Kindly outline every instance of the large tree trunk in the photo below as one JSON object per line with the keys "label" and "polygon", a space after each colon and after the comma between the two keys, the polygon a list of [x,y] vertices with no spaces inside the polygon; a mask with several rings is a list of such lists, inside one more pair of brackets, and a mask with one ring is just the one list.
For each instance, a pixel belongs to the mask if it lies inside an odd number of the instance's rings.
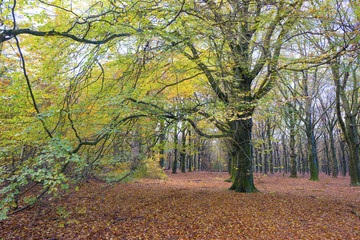
{"label": "large tree trunk", "polygon": [[349,154],[349,173],[351,180],[351,185],[354,186],[358,186],[360,185],[360,181],[359,160],[359,141],[358,130],[356,124],[356,120],[354,116],[345,116],[345,120],[347,135],[347,139]]}
{"label": "large tree trunk", "polygon": [[244,192],[248,193],[257,192],[253,180],[252,164],[251,153],[251,139],[252,123],[252,119],[250,118],[248,119],[231,121],[230,125],[232,128],[234,134],[233,143],[233,148],[235,149],[235,153],[233,157],[233,161],[237,162],[237,167],[235,177],[233,184],[230,188],[230,190],[234,190],[237,192]]}
{"label": "large tree trunk", "polygon": [[[352,101],[349,101],[347,94],[345,90],[345,85],[341,84],[340,83],[339,63],[335,62],[336,63],[332,63],[331,67],[336,88],[336,110],[339,124],[343,134],[348,147],[349,153],[349,172],[351,180],[350,182],[351,186],[360,186],[359,155],[359,138],[357,124],[356,119],[358,112],[360,108],[360,104],[358,100],[358,85],[355,71],[353,73],[354,77],[352,93]],[[343,82],[347,82],[349,76],[349,72],[345,72]],[[341,108],[341,104],[345,113],[345,119],[343,119]]]}
{"label": "large tree trunk", "polygon": [[232,144],[232,148],[231,153],[232,157],[231,162],[231,171],[230,173],[231,177],[230,177],[233,183],[235,182],[236,176],[236,170],[238,165],[238,161],[236,157],[236,147],[235,149],[234,144]]}
{"label": "large tree trunk", "polygon": [[306,98],[306,119],[305,126],[306,124],[307,145],[307,153],[310,171],[310,180],[318,180],[319,169],[318,168],[318,161],[317,157],[315,141],[314,132],[314,127],[312,121],[312,114],[311,97],[309,96],[308,87],[308,78],[307,74],[304,74],[303,79],[304,95]]}
{"label": "large tree trunk", "polygon": [[345,142],[342,138],[340,141],[340,145],[339,152],[340,158],[341,170],[342,176],[346,176],[347,170],[346,162],[345,151]]}
{"label": "large tree trunk", "polygon": [[360,184],[359,185],[358,166],[358,148],[354,146],[349,146],[349,176],[350,174],[351,181],[350,185],[353,186],[359,186]]}
{"label": "large tree trunk", "polygon": [[[312,128],[308,134],[308,140],[307,144],[308,148],[308,157],[310,172],[310,180],[314,180],[315,181],[319,180],[318,177],[319,172],[318,165],[317,160],[318,162],[316,150],[315,139],[314,134]],[[311,119],[310,121],[310,127],[311,125]]]}

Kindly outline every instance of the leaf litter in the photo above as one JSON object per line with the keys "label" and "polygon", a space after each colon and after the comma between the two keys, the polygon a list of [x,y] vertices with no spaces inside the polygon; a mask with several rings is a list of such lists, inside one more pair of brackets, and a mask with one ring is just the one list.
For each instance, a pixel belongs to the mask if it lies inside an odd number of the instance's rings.
{"label": "leaf litter", "polygon": [[294,179],[279,174],[263,176],[255,175],[255,184],[261,192],[252,194],[240,193],[227,190],[231,183],[223,181],[229,177],[226,173],[197,172],[172,174],[167,172],[168,178],[164,180],[144,179],[137,182],[117,184],[109,188],[103,182],[91,181],[70,197],[45,208],[38,207],[19,213],[0,223],[0,239],[360,239],[360,187],[349,187],[349,177],[332,178],[325,175],[320,175],[321,181],[309,181],[307,175]]}

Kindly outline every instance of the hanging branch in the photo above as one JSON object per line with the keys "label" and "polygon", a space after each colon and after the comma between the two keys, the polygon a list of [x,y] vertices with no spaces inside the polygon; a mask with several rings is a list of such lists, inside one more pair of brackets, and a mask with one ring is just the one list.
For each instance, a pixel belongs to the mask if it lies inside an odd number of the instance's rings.
{"label": "hanging branch", "polygon": [[[33,106],[38,114],[42,114],[41,113],[37,105],[34,94],[33,93],[31,85],[29,78],[27,74],[25,62],[23,54],[20,47],[19,41],[15,35],[16,44],[19,52],[22,65],[21,67],[23,71],[24,76],[26,80],[27,85],[32,101]],[[50,138],[54,138],[53,137],[51,133],[48,129],[43,119],[40,117],[39,119],[41,122],[45,130]]]}

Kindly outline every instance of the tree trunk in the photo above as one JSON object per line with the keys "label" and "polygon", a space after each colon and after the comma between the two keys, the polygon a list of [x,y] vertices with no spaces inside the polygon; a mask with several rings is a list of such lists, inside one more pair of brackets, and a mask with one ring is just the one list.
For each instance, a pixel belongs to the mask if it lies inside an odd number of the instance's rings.
{"label": "tree trunk", "polygon": [[263,163],[262,150],[262,146],[261,144],[259,150],[258,148],[259,154],[258,164],[259,166],[259,172],[261,173],[263,172],[263,168],[262,161]]}
{"label": "tree trunk", "polygon": [[165,123],[161,122],[160,129],[161,132],[159,138],[159,149],[160,147],[159,153],[160,157],[159,162],[160,167],[163,168],[164,168],[165,158],[164,154],[165,140],[164,124]]}
{"label": "tree trunk", "polygon": [[180,164],[181,172],[184,173],[186,172],[186,149],[185,151],[186,147],[186,128],[183,127],[182,131],[180,132],[182,132],[182,136],[181,141],[182,142],[180,154]]}
{"label": "tree trunk", "polygon": [[306,119],[305,126],[306,124],[307,145],[307,153],[310,171],[310,180],[318,180],[319,169],[318,168],[318,162],[316,150],[314,132],[313,128],[314,128],[312,121],[312,114],[311,97],[309,96],[308,87],[308,78],[307,74],[304,74],[303,78],[304,92],[304,97],[306,97],[306,105],[305,109],[306,113]]}
{"label": "tree trunk", "polygon": [[340,149],[338,149],[342,152],[340,152],[340,156],[341,170],[342,176],[346,176],[347,172],[346,160],[345,155],[345,141],[341,139],[340,142]]}
{"label": "tree trunk", "polygon": [[306,165],[303,149],[302,144],[302,140],[303,139],[299,138],[299,149],[301,161],[301,171],[302,175],[304,175],[306,171]]}
{"label": "tree trunk", "polygon": [[231,185],[230,190],[234,190],[237,192],[244,192],[248,193],[257,192],[253,180],[252,164],[251,153],[251,140],[252,122],[252,118],[240,120],[235,120],[230,123],[232,129],[234,134],[233,143],[233,148],[235,149],[234,160],[238,163],[236,171],[235,179],[232,186]]}
{"label": "tree trunk", "polygon": [[199,153],[198,154],[196,146],[198,141],[198,140],[196,137],[193,142],[193,147],[195,154],[194,152],[193,159],[194,171],[197,171],[198,168],[197,163],[197,156]]}
{"label": "tree trunk", "polygon": [[280,158],[279,145],[280,144],[276,143],[276,156],[277,162],[276,167],[278,170],[280,174],[282,171],[281,163]]}
{"label": "tree trunk", "polygon": [[288,111],[289,126],[290,134],[290,158],[290,178],[297,178],[296,158],[295,143],[295,134],[296,136],[295,127],[295,122],[294,109],[292,105],[293,104],[288,103],[287,105]]}
{"label": "tree trunk", "polygon": [[336,178],[338,174],[338,166],[335,147],[335,142],[334,138],[333,129],[330,129],[329,136],[330,134],[330,142],[331,154],[332,172],[332,177]]}
{"label": "tree trunk", "polygon": [[345,116],[345,120],[348,138],[347,140],[349,153],[349,173],[351,180],[351,186],[359,186],[360,184],[360,178],[359,173],[360,175],[359,166],[359,141],[358,130],[356,124],[356,120],[354,116]]}
{"label": "tree trunk", "polygon": [[268,172],[268,153],[265,141],[265,140],[264,138],[264,143],[262,145],[264,154],[263,161],[263,166],[264,174],[267,174]]}
{"label": "tree trunk", "polygon": [[284,158],[283,156],[284,173],[286,174],[288,173],[287,154],[285,139],[284,133],[282,136],[283,150],[283,154]]}
{"label": "tree trunk", "polygon": [[174,132],[174,159],[172,169],[172,173],[177,173],[177,163],[178,165],[177,157],[178,141],[177,125],[175,125]]}
{"label": "tree trunk", "polygon": [[232,148],[231,157],[232,155],[231,164],[231,171],[230,175],[231,175],[230,177],[233,183],[235,182],[236,176],[236,171],[238,164],[238,162],[236,158],[236,150],[234,146],[233,145],[235,144],[232,144]]}
{"label": "tree trunk", "polygon": [[327,175],[330,175],[331,173],[331,169],[332,169],[331,165],[331,161],[330,156],[328,143],[326,134],[324,132],[324,139],[325,151],[326,163],[326,167],[325,171]]}
{"label": "tree trunk", "polygon": [[255,158],[255,162],[254,160],[255,166],[255,172],[258,173],[259,172],[259,168],[258,163],[259,165],[258,160],[258,155],[259,153],[258,148],[256,148],[254,149],[255,153],[255,156],[254,154]]}
{"label": "tree trunk", "polygon": [[[351,186],[360,186],[359,155],[359,139],[356,119],[358,112],[360,108],[360,104],[358,101],[358,86],[355,69],[353,75],[354,77],[352,93],[352,101],[350,102],[348,98],[347,93],[345,90],[345,85],[340,84],[339,62],[333,62],[331,67],[336,88],[336,110],[338,121],[348,147],[349,153],[349,166],[350,182]],[[343,82],[347,82],[349,76],[349,72],[345,72]],[[343,108],[345,113],[344,120],[341,111],[341,104]]]}
{"label": "tree trunk", "polygon": [[136,127],[131,143],[132,157],[132,161],[133,163],[137,163],[142,157],[141,156],[141,140],[139,136],[140,135],[139,132],[138,127]]}
{"label": "tree trunk", "polygon": [[296,160],[295,143],[295,133],[294,128],[291,128],[290,131],[290,178],[297,178]]}
{"label": "tree trunk", "polygon": [[271,121],[267,120],[266,129],[267,127],[267,143],[268,147],[267,151],[268,149],[269,159],[269,166],[270,174],[274,174],[274,166],[273,159],[271,138],[272,136],[271,131],[271,127],[270,122]]}
{"label": "tree trunk", "polygon": [[[308,157],[310,172],[310,180],[314,180],[315,181],[319,180],[318,177],[319,171],[318,167],[315,142],[314,133],[313,135],[313,131],[311,128],[308,138]],[[311,120],[310,123],[308,124],[311,124]]]}
{"label": "tree trunk", "polygon": [[192,172],[192,157],[193,157],[191,153],[191,147],[192,149],[191,142],[191,132],[189,129],[188,134],[189,139],[188,142],[189,149],[188,160],[188,172]]}

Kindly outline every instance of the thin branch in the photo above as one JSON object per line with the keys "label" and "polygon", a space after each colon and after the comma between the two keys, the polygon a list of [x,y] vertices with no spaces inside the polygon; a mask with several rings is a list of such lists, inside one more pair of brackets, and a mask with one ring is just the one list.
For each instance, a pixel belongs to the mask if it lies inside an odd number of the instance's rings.
{"label": "thin branch", "polygon": [[15,12],[16,4],[16,0],[13,1],[14,3],[11,11],[13,19],[13,31],[16,27],[16,23]]}
{"label": "thin branch", "polygon": [[193,76],[186,78],[183,79],[174,83],[168,84],[166,85],[157,92],[156,95],[160,94],[162,91],[169,87],[174,86],[185,81],[190,80],[200,75],[205,74],[203,73],[198,73]]}
{"label": "thin branch", "polygon": [[[22,64],[22,68],[24,76],[25,77],[29,92],[32,100],[33,106],[38,114],[40,114],[39,108],[38,107],[34,96],[29,78],[27,74],[25,62],[23,54],[21,50],[19,42],[16,36],[15,37],[16,43],[20,56],[20,57]],[[41,122],[45,130],[51,139],[53,137],[51,133],[46,126],[46,125],[43,119],[40,117],[39,119]]]}
{"label": "thin branch", "polygon": [[114,121],[115,123],[110,125],[109,129],[104,133],[100,135],[98,135],[96,139],[92,141],[80,141],[80,142],[77,147],[70,151],[70,154],[74,154],[78,152],[81,148],[83,146],[94,146],[98,144],[101,141],[110,135],[112,129],[113,129],[117,126],[132,119],[149,116],[148,115],[141,115],[135,115],[126,117],[120,120],[116,122],[116,121],[116,119],[120,116],[115,117]]}
{"label": "thin branch", "polygon": [[39,0],[39,2],[52,7],[57,8],[70,13],[74,15],[79,18],[79,16],[75,13],[72,11],[56,5],[45,2],[41,0]]}
{"label": "thin branch", "polygon": [[24,207],[12,212],[11,215],[12,215],[27,209],[34,205],[34,204],[40,200],[43,196],[50,188],[51,187],[47,187],[40,195],[36,197],[36,199],[34,203],[31,203],[27,205]]}
{"label": "thin branch", "polygon": [[218,97],[222,102],[227,103],[229,102],[228,96],[224,93],[222,91],[219,85],[211,73],[211,72],[207,66],[201,61],[197,51],[195,47],[189,42],[188,41],[187,45],[192,53],[193,57],[188,54],[184,53],[187,58],[189,58],[189,60],[193,60],[204,73],[206,76],[213,90]]}
{"label": "thin branch", "polygon": [[173,19],[170,20],[162,29],[162,30],[166,28],[172,24],[180,15],[183,11],[184,3],[185,5],[185,0],[183,0],[182,4],[180,9]]}
{"label": "thin branch", "polygon": [[76,137],[79,141],[80,142],[82,141],[74,125],[74,123],[70,115],[70,112],[67,112],[68,116],[68,118],[71,124],[71,128],[72,128],[74,132]]}

